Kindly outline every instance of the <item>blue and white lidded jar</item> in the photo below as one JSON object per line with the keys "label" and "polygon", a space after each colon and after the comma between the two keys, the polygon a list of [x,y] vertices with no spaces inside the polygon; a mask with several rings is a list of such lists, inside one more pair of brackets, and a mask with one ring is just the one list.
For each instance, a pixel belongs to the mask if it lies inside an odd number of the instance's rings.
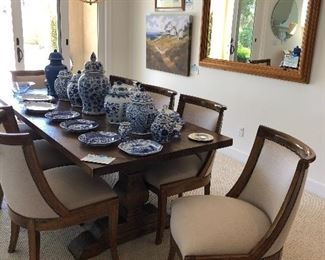
{"label": "blue and white lidded jar", "polygon": [[130,93],[128,89],[120,84],[116,83],[114,83],[108,94],[105,98],[104,106],[108,120],[110,123],[115,124],[119,123],[123,121],[126,121],[126,109],[130,102]]}
{"label": "blue and white lidded jar", "polygon": [[59,71],[57,78],[54,82],[54,88],[59,100],[64,101],[69,101],[69,99],[67,93],[67,88],[68,84],[72,77],[72,73],[66,69]]}
{"label": "blue and white lidded jar", "polygon": [[109,90],[110,86],[108,78],[104,74],[104,70],[101,62],[95,60],[97,59],[95,53],[92,53],[89,61],[85,65],[85,69],[78,82],[78,86],[79,94],[81,98],[82,102],[82,113],[90,115],[101,115],[105,114],[104,105],[105,96],[106,96]]}
{"label": "blue and white lidded jar", "polygon": [[131,96],[131,102],[128,106],[126,111],[126,115],[127,119],[131,124],[132,129],[132,133],[137,134],[146,134],[150,132],[150,127],[154,120],[157,114],[157,110],[154,105],[152,97],[144,91],[135,91]]}
{"label": "blue and white lidded jar", "polygon": [[169,110],[166,105],[164,108],[159,112],[151,126],[151,130],[152,136],[154,140],[160,143],[165,143],[171,140],[172,138],[177,137],[181,134],[178,132],[180,132],[182,121],[178,113],[172,110]]}
{"label": "blue and white lidded jar", "polygon": [[132,123],[128,122],[124,121],[126,122],[120,122],[118,129],[118,133],[119,133],[123,141],[127,140],[128,139],[130,134],[131,134],[132,129],[131,124]]}
{"label": "blue and white lidded jar", "polygon": [[82,101],[79,94],[78,85],[78,81],[81,76],[81,72],[79,69],[78,72],[74,75],[72,77],[67,87],[67,94],[70,101],[72,107],[82,107]]}

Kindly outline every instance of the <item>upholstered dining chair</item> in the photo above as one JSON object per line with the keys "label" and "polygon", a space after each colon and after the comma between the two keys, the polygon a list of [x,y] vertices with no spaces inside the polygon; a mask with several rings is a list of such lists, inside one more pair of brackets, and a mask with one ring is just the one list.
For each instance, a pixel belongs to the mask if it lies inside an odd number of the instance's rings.
{"label": "upholstered dining chair", "polygon": [[[144,179],[148,189],[155,193],[158,197],[158,216],[156,236],[156,244],[162,243],[163,234],[166,224],[167,211],[166,213],[167,197],[176,195],[182,196],[182,193],[202,187],[204,187],[205,194],[210,194],[210,188],[211,170],[214,158],[215,151],[212,151],[170,160],[158,165],[154,165],[144,172]],[[181,94],[180,97],[177,111],[186,122],[192,123],[220,134],[222,125],[224,112],[226,107],[218,103],[200,98]]]}
{"label": "upholstered dining chair", "polygon": [[45,74],[44,70],[18,70],[14,71],[11,71],[12,79],[12,81],[31,81],[35,83],[34,87],[43,87],[46,85],[45,80]]}
{"label": "upholstered dining chair", "polygon": [[[41,140],[34,140],[34,144],[36,152],[38,156],[38,159],[42,169],[44,170],[60,166],[71,165],[72,163],[71,161],[56,149],[45,140],[43,139]],[[14,115],[14,109],[10,106],[0,106],[0,124],[7,133],[18,133],[21,131],[18,127],[18,125]],[[0,182],[0,208],[1,208],[3,197],[1,186],[1,180]]]}
{"label": "upholstered dining chair", "polygon": [[15,250],[19,233],[20,227],[28,229],[29,253],[30,260],[36,260],[40,258],[40,231],[54,230],[73,225],[77,225],[92,220],[104,217],[108,217],[108,227],[105,241],[102,243],[108,243],[110,248],[113,259],[118,259],[117,246],[117,231],[118,209],[119,202],[116,194],[101,178],[91,178],[77,166],[67,166],[55,168],[43,171],[40,164],[31,136],[27,133],[18,133],[14,134],[0,133],[0,151],[1,169],[0,178],[7,201],[11,223],[11,234],[8,252],[11,253]]}
{"label": "upholstered dining chair", "polygon": [[248,160],[238,180],[226,196],[191,196],[177,199],[173,201],[171,209],[171,218],[170,225],[171,233],[169,259],[173,259],[176,252],[184,259],[264,259],[270,260],[281,259],[283,247],[296,214],[303,191],[309,165],[316,157],[312,149],[300,141],[286,134],[264,126],[260,126]]}
{"label": "upholstered dining chair", "polygon": [[119,76],[113,75],[110,76],[110,82],[112,86],[115,82],[120,82],[124,84],[131,85],[133,86],[137,84],[140,84],[141,88],[149,93],[152,98],[157,109],[161,109],[165,106],[166,106],[170,109],[174,110],[175,97],[177,94],[177,92],[173,90],[156,86],[139,82],[139,81]]}

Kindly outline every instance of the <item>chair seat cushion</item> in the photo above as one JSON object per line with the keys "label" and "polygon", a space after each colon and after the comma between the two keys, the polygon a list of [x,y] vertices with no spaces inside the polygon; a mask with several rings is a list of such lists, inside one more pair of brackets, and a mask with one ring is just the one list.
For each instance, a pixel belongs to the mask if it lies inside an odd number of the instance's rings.
{"label": "chair seat cushion", "polygon": [[145,171],[144,176],[146,182],[151,185],[159,189],[160,185],[161,185],[178,181],[192,177],[196,176],[202,165],[203,164],[200,158],[196,155],[187,156],[171,160],[152,166],[147,170]]}
{"label": "chair seat cushion", "polygon": [[65,166],[51,169],[44,171],[45,176],[53,192],[62,203],[70,210],[76,209],[88,205],[117,197],[116,193],[100,178],[95,177],[93,178],[91,177],[80,168],[77,166]]}
{"label": "chair seat cushion", "polygon": [[72,162],[47,141],[43,139],[41,140],[36,140],[35,139],[34,144],[39,161],[42,168],[44,170],[52,168],[61,166],[70,165],[72,164]]}
{"label": "chair seat cushion", "polygon": [[268,230],[271,224],[270,220],[264,212],[247,202],[232,198],[219,196],[214,196],[192,196],[180,198],[172,202],[170,226],[172,235],[181,252],[183,257],[189,255],[216,255],[239,254],[246,254],[258,243]]}
{"label": "chair seat cushion", "polygon": [[41,139],[43,138],[39,135],[29,127],[29,126],[22,122],[18,122],[18,126],[20,134],[21,133],[30,133],[32,135],[32,139],[35,140]]}

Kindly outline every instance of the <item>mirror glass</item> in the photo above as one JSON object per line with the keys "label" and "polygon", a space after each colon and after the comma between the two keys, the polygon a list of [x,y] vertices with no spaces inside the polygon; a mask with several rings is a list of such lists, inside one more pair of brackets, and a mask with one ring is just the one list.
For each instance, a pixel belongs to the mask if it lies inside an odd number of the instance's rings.
{"label": "mirror glass", "polygon": [[297,32],[298,24],[298,9],[297,4],[295,0],[287,1],[289,0],[279,0],[275,7],[274,8],[271,19],[271,25],[273,33],[276,37],[282,41],[284,41],[292,37]]}
{"label": "mirror glass", "polygon": [[[282,67],[286,56],[291,55],[297,46],[301,48],[305,24],[305,20],[308,4],[308,0],[210,0],[210,14],[208,24],[207,46],[206,55],[207,58],[246,63],[253,63],[263,65],[269,65],[275,67]],[[299,57],[293,68],[298,69]]]}

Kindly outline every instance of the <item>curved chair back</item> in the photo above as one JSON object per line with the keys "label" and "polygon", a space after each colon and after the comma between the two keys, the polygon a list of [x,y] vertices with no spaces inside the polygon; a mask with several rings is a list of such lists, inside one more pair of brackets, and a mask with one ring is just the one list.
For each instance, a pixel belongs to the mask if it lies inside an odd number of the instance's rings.
{"label": "curved chair back", "polygon": [[309,164],[315,160],[315,154],[312,149],[300,141],[286,134],[264,126],[260,126],[250,155],[241,176],[227,196],[237,197],[254,205],[264,211],[269,217],[272,222],[272,226],[259,245],[255,248],[256,252],[260,251],[259,255],[266,257],[280,251],[288,234],[291,225],[296,214],[306,178]]}
{"label": "curved chair back", "polygon": [[4,127],[5,132],[10,133],[18,133],[20,132],[19,129],[12,106],[1,106],[0,104],[0,110],[2,111],[2,115],[0,120],[2,127],[3,129]]}
{"label": "curved chair back", "polygon": [[154,101],[155,106],[157,109],[161,109],[165,106],[172,110],[174,109],[175,99],[176,94],[177,96],[177,92],[173,90],[156,86],[147,84],[141,84],[141,86],[145,91],[149,92]]}
{"label": "curved chair back", "polygon": [[185,121],[190,123],[195,124],[208,130],[213,131],[217,133],[221,132],[222,125],[224,112],[227,108],[219,103],[201,98],[191,96],[182,94],[181,93],[178,106],[177,111],[180,115]]}
{"label": "curved chair back", "polygon": [[12,81],[19,81],[17,82],[26,81],[31,81],[35,82],[35,87],[44,87],[45,85],[45,74],[44,70],[19,70],[15,71],[11,71],[12,77]]}
{"label": "curved chair back", "polygon": [[110,75],[109,81],[110,79],[110,84],[112,85],[116,82],[120,82],[124,84],[131,85],[129,86],[134,86],[138,81],[131,79],[119,76],[114,75]]}

